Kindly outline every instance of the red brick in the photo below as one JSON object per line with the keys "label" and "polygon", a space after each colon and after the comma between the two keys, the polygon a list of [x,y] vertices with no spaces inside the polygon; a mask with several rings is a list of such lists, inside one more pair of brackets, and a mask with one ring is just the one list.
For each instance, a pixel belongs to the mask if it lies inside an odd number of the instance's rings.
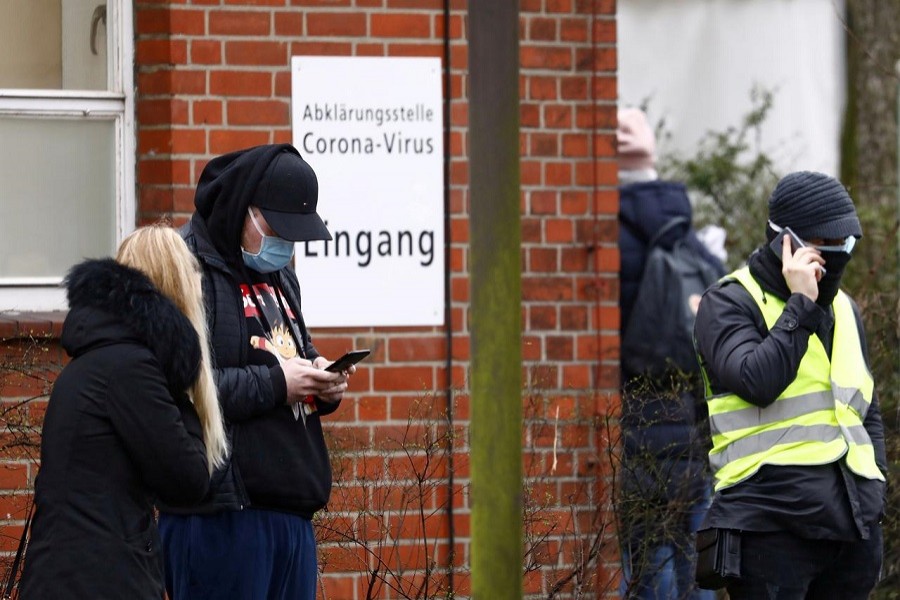
{"label": "red brick", "polygon": [[559,155],[558,136],[555,134],[535,133],[529,136],[531,143],[528,152],[529,156],[544,157],[555,157]]}
{"label": "red brick", "polygon": [[193,182],[190,175],[190,165],[189,161],[183,160],[140,160],[138,167],[138,182],[142,184],[164,183],[179,184],[189,184]]}
{"label": "red brick", "polygon": [[307,36],[341,36],[364,37],[366,33],[366,14],[357,12],[336,12],[332,13],[309,13],[306,17]]}
{"label": "red brick", "polygon": [[617,53],[615,48],[595,48],[591,49],[576,49],[576,63],[579,69],[588,69],[597,72],[614,72],[617,67]]}
{"label": "red brick", "polygon": [[444,4],[444,0],[387,0],[387,7],[390,9],[425,9],[438,10],[443,8]]}
{"label": "red brick", "polygon": [[557,38],[557,19],[535,17],[528,20],[528,39],[540,41],[555,41]]}
{"label": "red brick", "polygon": [[550,186],[567,186],[572,184],[572,165],[567,162],[549,162],[545,164],[544,183]]}
{"label": "red brick", "polygon": [[611,160],[605,160],[592,163],[580,163],[576,164],[576,183],[579,185],[590,185],[594,184],[615,186],[618,182],[618,171],[617,164]]}
{"label": "red brick", "polygon": [[557,316],[558,310],[556,306],[552,305],[538,305],[529,307],[529,317],[526,321],[530,330],[552,330],[556,329],[558,321]]}
{"label": "red brick", "polygon": [[615,76],[602,76],[594,79],[593,90],[593,97],[600,100],[613,100],[617,98],[617,80]]}
{"label": "red brick", "polygon": [[202,71],[181,71],[164,70],[148,73],[142,73],[138,75],[138,92],[150,95],[159,94],[177,94],[196,95],[206,93],[206,74]]}
{"label": "red brick", "polygon": [[184,124],[188,124],[188,104],[185,100],[170,99],[141,99],[139,98],[136,103],[137,120],[140,126],[157,125]]}
{"label": "red brick", "polygon": [[351,44],[345,42],[322,41],[318,42],[299,42],[291,44],[291,56],[306,55],[343,56],[352,55],[352,48]]}
{"label": "red brick", "polygon": [[544,69],[566,71],[571,70],[573,62],[572,52],[568,47],[554,46],[537,46],[530,45],[524,46],[520,49],[521,61],[521,68],[526,70],[529,69]]}
{"label": "red brick", "polygon": [[289,107],[288,101],[273,100],[265,101],[253,101],[231,100],[226,103],[227,124],[232,125],[289,125]]}
{"label": "red brick", "polygon": [[231,41],[225,43],[225,56],[227,64],[236,65],[248,65],[261,66],[265,65],[284,66],[288,65],[288,47],[285,42],[271,41]]}
{"label": "red brick", "polygon": [[222,154],[256,145],[266,144],[271,142],[268,131],[241,130],[235,129],[226,129],[222,130],[214,130],[210,132],[210,152],[217,155]]}
{"label": "red brick", "polygon": [[[577,18],[569,18],[561,20],[560,31],[560,41],[567,42],[586,42],[589,38],[589,24],[585,19]],[[597,30],[595,26],[595,32]]]}
{"label": "red brick", "polygon": [[372,13],[371,18],[371,30],[370,35],[374,37],[426,37],[431,37],[431,22],[429,16],[421,14],[384,14]]}
{"label": "red brick", "polygon": [[571,336],[551,335],[547,337],[547,358],[553,361],[567,362],[572,360],[575,356],[575,341]]}
{"label": "red brick", "polygon": [[[449,22],[449,38],[452,40],[462,38],[463,32],[463,25],[464,19],[458,15],[451,14]],[[434,16],[434,30],[436,34],[443,37],[445,28],[445,20],[443,14],[439,14]]]}
{"label": "red brick", "polygon": [[554,100],[558,98],[557,88],[559,80],[555,77],[532,76],[528,78],[529,99],[534,100]]}
{"label": "red brick", "polygon": [[171,130],[167,128],[163,129],[149,130],[145,129],[139,132],[137,150],[139,155],[156,154],[169,154],[171,151]]}
{"label": "red brick", "polygon": [[612,19],[599,19],[593,21],[593,40],[598,43],[613,44],[617,41],[617,22]]}
{"label": "red brick", "polygon": [[281,36],[293,36],[295,37],[303,35],[303,14],[296,12],[277,12],[275,15],[275,34]]}
{"label": "red brick", "polygon": [[217,96],[250,96],[271,97],[273,91],[272,82],[272,76],[271,72],[255,71],[209,71],[209,93]]}
{"label": "red brick", "polygon": [[522,284],[523,300],[528,301],[541,301],[545,302],[562,301],[568,301],[574,299],[574,291],[572,282],[569,277],[535,276],[522,276]]}
{"label": "red brick", "polygon": [[584,248],[577,247],[575,248],[562,248],[562,258],[561,256],[562,271],[574,273],[579,272],[585,272],[588,268],[589,264],[587,252]]}
{"label": "red brick", "polygon": [[135,32],[137,36],[149,34],[165,34],[169,33],[169,11],[160,9],[141,9],[136,11],[135,20]]}
{"label": "red brick", "polygon": [[429,337],[418,336],[411,338],[405,337],[388,340],[388,354],[391,362],[409,362],[438,361],[443,359],[446,355],[446,339],[442,336]]}
{"label": "red brick", "polygon": [[533,248],[528,250],[529,260],[529,271],[537,273],[553,273],[558,271],[559,265],[559,251],[555,248]]}
{"label": "red brick", "polygon": [[425,57],[438,58],[443,58],[443,46],[439,43],[404,43],[400,44],[390,44],[388,50],[388,54],[392,56]]}
{"label": "red brick", "polygon": [[564,100],[588,100],[588,92],[590,85],[590,78],[581,76],[560,77],[560,97]]}
{"label": "red brick", "polygon": [[553,129],[568,129],[572,127],[572,107],[563,105],[546,105],[543,110],[544,114],[544,122],[547,127]]}
{"label": "red brick", "polygon": [[270,34],[271,16],[269,12],[251,11],[229,11],[219,10],[209,12],[209,33],[213,35],[267,36]]}
{"label": "red brick", "polygon": [[547,219],[545,223],[546,241],[549,243],[569,243],[573,241],[573,232],[572,221],[568,219]]}
{"label": "red brick", "polygon": [[221,101],[215,100],[194,100],[191,105],[192,123],[195,125],[218,125],[223,123],[223,105]]}
{"label": "red brick", "polygon": [[135,59],[138,64],[143,65],[147,65],[156,63],[171,64],[182,64],[186,62],[187,58],[187,42],[183,40],[153,39],[145,39],[143,40],[137,40],[135,44]]}
{"label": "red brick", "polygon": [[276,7],[285,6],[287,0],[224,0],[225,5],[239,5],[244,6],[248,5],[269,6],[274,6]]}
{"label": "red brick", "polygon": [[547,0],[546,5],[546,11],[550,13],[571,13],[573,9],[572,0]]}
{"label": "red brick", "polygon": [[562,139],[562,156],[568,158],[586,157],[590,155],[590,138],[588,135],[580,134],[563,134]]}
{"label": "red brick", "polygon": [[380,43],[374,44],[361,43],[356,46],[355,55],[358,56],[373,56],[377,57],[386,55],[385,44]]}
{"label": "red brick", "polygon": [[215,65],[222,63],[222,43],[214,40],[196,39],[191,41],[190,52],[191,62],[195,64]]}
{"label": "red brick", "polygon": [[174,129],[171,133],[171,152],[177,155],[188,154],[203,154],[207,151],[206,144],[206,132],[202,130],[190,129]]}
{"label": "red brick", "polygon": [[190,10],[172,9],[169,13],[169,29],[167,33],[174,35],[202,35],[206,33],[205,29],[206,21],[206,13],[201,10]]}
{"label": "red brick", "polygon": [[27,464],[13,463],[0,464],[0,490],[17,490],[24,489],[29,483],[28,478],[29,470]]}

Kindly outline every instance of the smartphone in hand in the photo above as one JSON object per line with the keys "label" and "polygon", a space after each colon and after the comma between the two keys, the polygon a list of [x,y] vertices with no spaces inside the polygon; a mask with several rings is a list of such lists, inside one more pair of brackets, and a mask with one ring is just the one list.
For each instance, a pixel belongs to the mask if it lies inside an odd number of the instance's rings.
{"label": "smartphone in hand", "polygon": [[335,372],[343,371],[362,360],[370,354],[370,349],[362,349],[360,350],[354,350],[346,353],[325,368],[326,371]]}
{"label": "smartphone in hand", "polygon": [[806,244],[794,233],[790,227],[784,227],[780,233],[776,236],[770,244],[770,248],[780,260],[782,259],[783,245],[783,239],[786,235],[790,237],[791,250],[792,254],[797,252],[800,247],[805,247]]}
{"label": "smartphone in hand", "polygon": [[[783,249],[783,238],[789,235],[792,254],[797,252],[798,249],[806,246],[802,239],[789,227],[784,227],[780,233],[773,239],[769,246],[772,251],[778,258],[781,262]],[[824,267],[820,265],[819,268],[823,276],[826,272]]]}

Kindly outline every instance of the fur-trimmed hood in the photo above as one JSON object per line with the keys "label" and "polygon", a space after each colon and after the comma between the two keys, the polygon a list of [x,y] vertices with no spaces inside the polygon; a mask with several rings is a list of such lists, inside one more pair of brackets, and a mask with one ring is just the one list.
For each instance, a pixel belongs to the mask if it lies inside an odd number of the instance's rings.
{"label": "fur-trimmed hood", "polygon": [[197,334],[187,317],[167,298],[161,293],[143,273],[118,263],[112,259],[87,260],[71,268],[65,282],[70,310],[63,327],[62,345],[70,356],[77,357],[94,348],[116,343],[133,342],[148,347],[160,363],[172,391],[180,393],[187,389],[196,378],[201,355]]}

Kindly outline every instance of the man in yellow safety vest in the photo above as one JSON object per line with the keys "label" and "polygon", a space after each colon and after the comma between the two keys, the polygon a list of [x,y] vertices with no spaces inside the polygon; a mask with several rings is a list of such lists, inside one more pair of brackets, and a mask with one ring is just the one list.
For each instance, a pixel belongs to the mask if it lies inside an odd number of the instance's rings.
{"label": "man in yellow safety vest", "polygon": [[[854,245],[863,234],[852,200],[841,182],[821,173],[795,172],[781,179],[770,197],[767,242],[750,255],[747,265],[726,277],[703,295],[695,325],[695,342],[705,381],[713,446],[709,456],[715,479],[715,494],[704,524],[707,529],[698,539],[701,555],[697,581],[708,587],[725,586],[731,600],[753,599],[784,600],[820,598],[865,599],[877,582],[882,562],[881,519],[883,515],[886,465],[883,426],[869,368],[864,331],[857,306],[838,286]],[[720,577],[716,586],[705,581],[707,565]]]}

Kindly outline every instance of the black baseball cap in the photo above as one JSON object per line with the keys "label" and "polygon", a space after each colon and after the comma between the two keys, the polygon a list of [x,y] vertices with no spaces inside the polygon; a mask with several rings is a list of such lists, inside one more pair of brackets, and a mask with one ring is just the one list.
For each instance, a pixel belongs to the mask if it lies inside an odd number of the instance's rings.
{"label": "black baseball cap", "polygon": [[332,237],[320,216],[316,213],[318,194],[318,180],[311,166],[300,156],[292,152],[281,152],[275,156],[267,169],[251,201],[251,205],[257,207],[264,216],[269,225],[279,237],[292,241],[332,240]]}

